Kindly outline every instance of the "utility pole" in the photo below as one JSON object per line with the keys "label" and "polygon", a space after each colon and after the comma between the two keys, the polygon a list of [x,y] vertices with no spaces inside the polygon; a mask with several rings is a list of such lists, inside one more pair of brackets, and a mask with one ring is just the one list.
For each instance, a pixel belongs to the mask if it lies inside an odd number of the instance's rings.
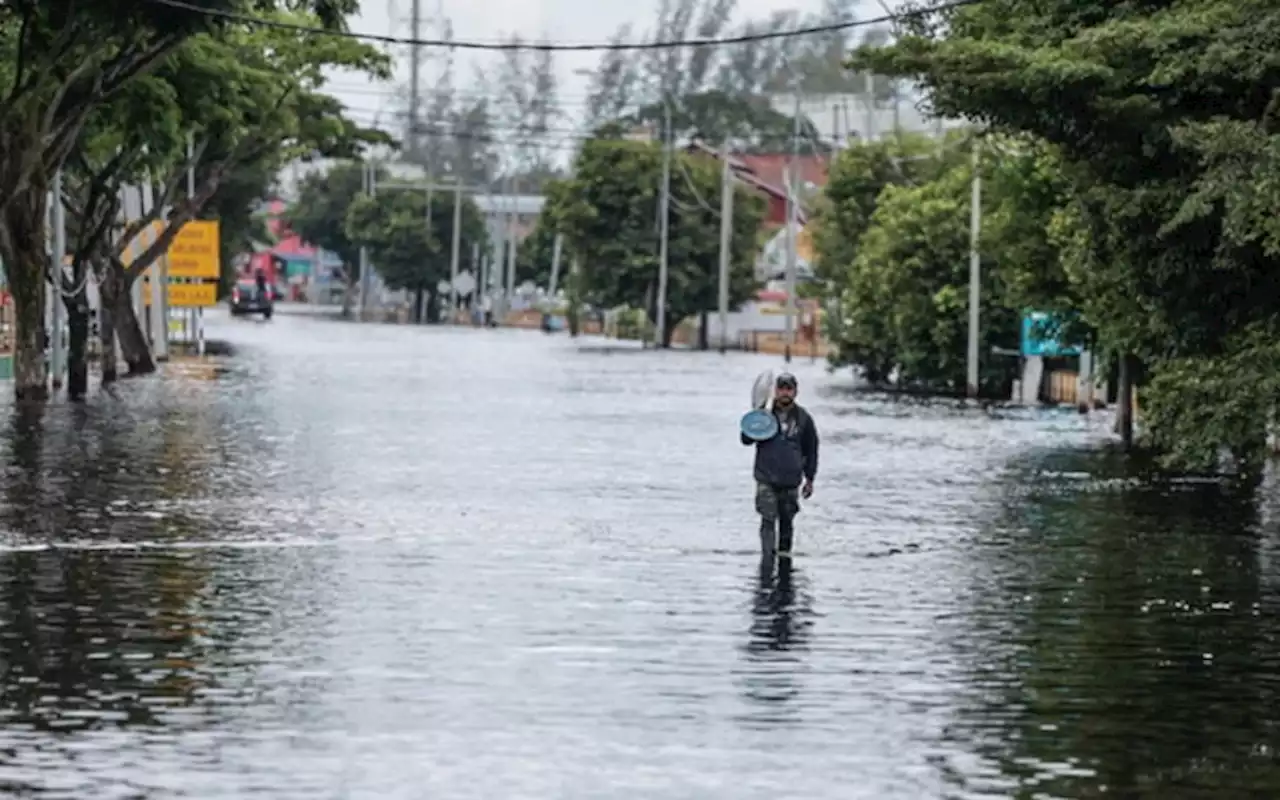
{"label": "utility pole", "polygon": [[[367,246],[361,245],[359,252],[360,275],[359,282],[359,319],[363,321],[367,318],[369,277],[370,267]],[[366,161],[363,164],[362,179],[362,192],[366,195],[371,195],[372,189],[372,168],[370,162]]]}
{"label": "utility pole", "polygon": [[[153,353],[158,362],[168,360],[168,343],[167,316],[163,304],[164,296],[167,292],[167,256],[161,256],[149,267],[151,300],[149,316]],[[154,191],[150,176],[146,175],[142,188],[142,206],[145,214],[154,208]],[[147,246],[154,242],[154,235],[147,233],[142,237]]]}
{"label": "utility pole", "polygon": [[506,258],[506,242],[508,231],[506,219],[506,198],[509,179],[504,178],[499,187],[499,192],[496,198],[491,195],[493,242],[493,251],[488,263],[487,291],[498,290],[491,295],[490,309],[495,321],[501,313],[506,282],[503,275]]}
{"label": "utility pole", "polygon": [[55,391],[61,388],[64,368],[63,331],[64,306],[62,294],[63,290],[64,261],[66,249],[66,223],[62,192],[62,170],[58,169],[53,177],[52,202],[53,249],[51,266],[53,279],[52,294],[53,301],[52,314],[51,352],[52,386]]}
{"label": "utility pole", "polygon": [[479,262],[478,271],[479,278],[478,286],[473,296],[473,310],[480,312],[480,323],[482,327],[488,323],[485,317],[486,303],[490,297],[489,290],[489,283],[490,279],[489,266],[491,259],[491,254],[485,254]]}
{"label": "utility pole", "polygon": [[866,142],[874,141],[876,133],[874,82],[874,76],[870,71],[864,72],[864,94],[866,105],[865,119],[866,131]]}
{"label": "utility pole", "polygon": [[456,322],[458,303],[458,295],[457,284],[460,260],[461,215],[462,205],[462,186],[461,181],[457,181],[454,192],[455,196],[452,231],[450,274],[450,322]]}
{"label": "utility pole", "polygon": [[978,394],[979,374],[980,270],[980,254],[979,247],[981,227],[981,169],[980,140],[975,137],[973,144],[972,167],[970,230],[970,258],[968,312],[967,393],[969,397],[976,398]]}
{"label": "utility pole", "polygon": [[800,116],[801,101],[798,88],[795,95],[792,147],[789,167],[786,171],[787,197],[788,198],[786,228],[787,234],[786,271],[785,346],[784,357],[786,364],[792,361],[792,352],[796,339],[796,282],[799,199],[797,190],[798,156],[801,127]]}
{"label": "utility pole", "polygon": [[551,271],[548,289],[548,298],[554,300],[554,296],[556,292],[562,254],[563,242],[563,235],[557,232],[553,244],[553,249]]}
{"label": "utility pole", "polygon": [[519,178],[512,180],[511,185],[512,194],[508,198],[510,211],[508,217],[508,234],[506,300],[506,306],[504,310],[504,323],[510,314],[514,299],[517,262],[518,232],[518,211],[517,196],[519,189]]}
{"label": "utility pole", "polygon": [[668,281],[670,180],[672,152],[672,126],[669,99],[664,97],[663,169],[660,205],[660,238],[659,273],[656,306],[656,318],[655,345],[660,348],[666,344],[666,304]]}
{"label": "utility pole", "polygon": [[482,263],[479,242],[473,242],[472,245],[469,265],[473,280],[473,286],[470,296],[470,308],[475,309],[475,303],[478,298],[481,287]]}
{"label": "utility pole", "polygon": [[730,149],[727,140],[722,146],[722,189],[719,274],[719,320],[720,336],[719,349],[722,354],[726,352],[728,334],[729,288],[733,217],[733,193],[732,172],[730,164]]}
{"label": "utility pole", "polygon": [[[188,198],[193,200],[196,194],[195,165],[195,144],[194,133],[189,133],[187,144],[188,161],[187,180],[187,188]],[[203,308],[196,308],[192,310],[194,317],[192,328],[195,332],[197,355],[203,357],[205,353],[205,334],[203,324]]]}
{"label": "utility pole", "polygon": [[419,152],[418,144],[420,97],[421,46],[415,43],[421,39],[421,0],[412,0],[411,35],[414,44],[410,44],[410,93],[406,137],[407,148],[410,156],[417,156]]}

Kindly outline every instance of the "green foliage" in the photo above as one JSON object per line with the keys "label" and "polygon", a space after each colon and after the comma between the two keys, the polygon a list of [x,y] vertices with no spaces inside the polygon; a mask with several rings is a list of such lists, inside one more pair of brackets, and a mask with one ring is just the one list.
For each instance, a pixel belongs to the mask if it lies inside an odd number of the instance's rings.
{"label": "green foliage", "polygon": [[654,325],[643,308],[636,308],[622,307],[613,310],[613,334],[617,339],[639,341],[652,341]]}
{"label": "green foliage", "polygon": [[[870,381],[883,381],[895,367],[903,384],[938,390],[963,391],[966,379],[969,232],[967,211],[972,170],[962,164],[939,179],[916,186],[889,185],[880,193],[870,226],[859,243],[859,251],[847,276],[841,307],[840,359],[862,367]],[[1017,345],[1019,313],[1009,307],[999,274],[989,262],[984,270],[980,381],[985,392],[1004,392],[1012,378],[1017,362],[989,357],[992,346],[1007,348]]]}
{"label": "green foliage", "polygon": [[[344,117],[341,103],[316,91],[324,79],[321,70],[336,67],[385,76],[388,60],[375,48],[358,41],[306,35],[266,27],[226,29],[189,38],[149,74],[138,78],[90,115],[81,143],[73,153],[71,177],[85,197],[85,205],[76,207],[85,231],[92,231],[92,220],[103,214],[111,216],[117,187],[132,181],[165,179],[158,206],[174,206],[168,217],[173,230],[192,217],[221,218],[224,254],[229,255],[257,232],[249,211],[267,192],[276,172],[290,160],[318,155],[345,157],[386,136],[360,127]],[[184,190],[189,143],[198,146],[199,159],[194,168],[197,191],[189,197]],[[273,17],[294,24],[317,25],[321,20],[309,14],[278,12]],[[155,248],[135,262],[128,275],[130,280],[161,252]],[[102,190],[90,198],[88,190],[96,184]],[[92,241],[80,241],[80,251],[92,247]]]}
{"label": "green foliage", "polygon": [[[575,162],[574,176],[550,199],[544,215],[565,234],[566,252],[580,256],[585,292],[593,301],[606,306],[650,307],[653,315],[658,274],[659,250],[657,211],[662,169],[662,152],[658,146],[646,143],[593,140],[585,143]],[[678,163],[672,167],[667,327],[666,338],[683,318],[716,307],[718,289],[720,168],[716,161],[677,154]],[[759,198],[740,191],[735,193],[731,246],[730,301],[735,307],[749,298],[756,288],[753,264],[756,252],[756,239],[765,208]]]}
{"label": "green foliage", "polygon": [[[953,134],[939,141],[920,136],[906,136],[848,148],[834,164],[824,198],[813,224],[818,273],[830,297],[839,299],[837,313],[828,317],[828,333],[836,347],[830,359],[834,365],[856,365],[871,382],[885,382],[896,368],[899,380],[926,390],[955,391],[964,388],[967,341],[969,218],[973,139],[969,134]],[[983,297],[980,381],[986,392],[1003,392],[1017,363],[988,355],[992,346],[1010,348],[1017,344],[1019,311],[1058,300],[1053,275],[1061,272],[1055,246],[1049,241],[1048,224],[1060,201],[1054,191],[1059,175],[1050,157],[1033,148],[984,163]]]}
{"label": "green foliage", "polygon": [[856,256],[859,241],[870,225],[881,191],[888,185],[908,185],[932,179],[946,172],[968,150],[958,149],[959,141],[954,138],[938,142],[921,135],[906,135],[896,139],[884,139],[847,148],[832,163],[822,203],[811,225],[817,259],[816,274],[831,286],[834,293],[840,293],[842,278]]}
{"label": "green foliage", "polygon": [[[368,246],[371,261],[391,289],[434,295],[439,282],[450,278],[454,205],[452,193],[434,193],[429,210],[424,192],[394,190],[381,192],[375,196],[359,195],[350,204],[345,225],[347,238],[357,246]],[[469,197],[464,196],[462,206],[459,271],[469,270],[478,275],[478,265],[471,263],[473,245],[478,245],[480,253],[487,250],[486,230],[481,212]]]}
{"label": "green foliage", "polygon": [[[1153,370],[1155,393],[1171,400],[1176,386],[1208,403],[1207,385],[1234,402],[1210,402],[1194,425],[1171,413],[1154,413],[1145,420],[1152,441],[1165,451],[1170,463],[1203,464],[1207,453],[1244,447],[1240,419],[1266,419],[1272,407],[1244,382],[1252,379],[1240,360],[1251,349],[1239,343],[1243,331],[1274,328],[1280,313],[1280,279],[1275,218],[1277,148],[1271,132],[1276,100],[1269,88],[1280,84],[1280,9],[1265,0],[1203,0],[1174,4],[991,0],[910,25],[892,47],[858,50],[851,65],[913,80],[925,88],[936,112],[979,120],[995,129],[1030,135],[1052,146],[1065,181],[1052,192],[1064,201],[1049,216],[1049,247],[1059,251],[1061,272],[1024,291],[1074,304],[1105,347],[1134,355]],[[1214,378],[1201,386],[1190,379],[1193,367]]]}
{"label": "green foliage", "polygon": [[1148,442],[1161,452],[1166,466],[1208,472],[1217,470],[1224,454],[1232,456],[1235,468],[1244,473],[1256,473],[1266,461],[1268,427],[1276,422],[1280,404],[1280,337],[1276,330],[1258,327],[1243,331],[1231,341],[1226,351],[1218,355],[1173,359],[1157,363],[1153,380],[1141,393],[1143,420]]}
{"label": "green foliage", "polygon": [[[554,251],[554,244],[556,232],[553,226],[541,221],[534,229],[520,244],[516,257],[516,284],[521,284],[526,281],[531,281],[536,285],[545,289],[549,287]],[[560,279],[563,281],[565,265],[563,252]]]}
{"label": "green foliage", "polygon": [[[312,173],[303,178],[299,186],[298,198],[285,213],[288,227],[308,243],[336,254],[341,260],[349,280],[354,280],[359,275],[359,245],[348,236],[346,227],[348,210],[354,199],[364,191],[364,164],[351,162],[337,164],[327,171]],[[387,176],[386,170],[378,169],[375,174],[375,181],[384,181]]]}
{"label": "green foliage", "polygon": [[[571,189],[565,180],[553,180],[542,185],[547,211],[541,214],[535,228],[520,244],[517,254],[516,284],[530,281],[545,289],[549,287],[557,228],[554,210],[562,207],[567,203]],[[566,280],[570,266],[570,251],[562,245],[559,280],[560,288],[567,288],[568,284]]]}

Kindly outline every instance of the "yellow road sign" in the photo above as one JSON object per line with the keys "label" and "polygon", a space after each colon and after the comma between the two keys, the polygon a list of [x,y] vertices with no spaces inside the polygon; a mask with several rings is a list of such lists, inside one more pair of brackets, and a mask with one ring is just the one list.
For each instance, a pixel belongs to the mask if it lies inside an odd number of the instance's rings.
{"label": "yellow road sign", "polygon": [[171,308],[182,307],[211,307],[217,305],[217,284],[212,282],[203,283],[170,283],[168,290],[168,303]]}
{"label": "yellow road sign", "polygon": [[[203,283],[170,283],[168,287],[168,304],[170,308],[211,307],[217,305],[217,284],[213,282]],[[144,274],[143,278],[142,293],[144,305],[150,307],[152,303],[152,296],[149,275]]]}
{"label": "yellow road sign", "polygon": [[[170,278],[197,279],[216,279],[220,277],[219,221],[197,221],[186,222],[167,249],[168,271]],[[128,266],[154,243],[164,229],[164,223],[157,221],[141,231],[125,250],[122,260]]]}
{"label": "yellow road sign", "polygon": [[219,222],[215,220],[205,221],[189,221],[181,228],[168,249],[168,269],[170,278],[203,279],[217,279],[220,274]]}

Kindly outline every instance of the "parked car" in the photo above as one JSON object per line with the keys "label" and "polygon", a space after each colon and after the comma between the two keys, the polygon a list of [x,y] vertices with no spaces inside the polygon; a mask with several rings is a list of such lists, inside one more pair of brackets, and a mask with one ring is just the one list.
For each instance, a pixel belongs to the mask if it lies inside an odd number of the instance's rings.
{"label": "parked car", "polygon": [[239,316],[258,313],[262,314],[264,319],[271,319],[273,311],[274,290],[268,285],[260,289],[254,281],[240,281],[233,287],[230,302],[230,308],[232,316]]}

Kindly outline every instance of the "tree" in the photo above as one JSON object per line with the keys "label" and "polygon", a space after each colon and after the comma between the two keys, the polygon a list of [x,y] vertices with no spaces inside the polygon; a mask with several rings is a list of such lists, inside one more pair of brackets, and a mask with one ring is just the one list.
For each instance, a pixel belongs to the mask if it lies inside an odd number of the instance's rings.
{"label": "tree", "polygon": [[882,190],[888,185],[909,185],[939,177],[956,164],[956,154],[964,155],[955,138],[938,141],[919,135],[905,135],[901,137],[854,145],[842,151],[831,164],[827,184],[812,223],[817,260],[816,274],[831,284],[830,293],[839,294],[839,280],[856,256],[858,242],[869,227]]}
{"label": "tree", "polygon": [[[972,169],[963,163],[936,180],[915,186],[889,185],[883,189],[846,280],[841,300],[841,358],[862,368],[870,381],[883,382],[895,368],[901,384],[915,388],[960,393],[966,385],[968,265],[969,233],[967,212]],[[1017,346],[1020,313],[1009,305],[998,271],[991,262],[983,265],[981,354],[989,354],[993,346],[1008,348]],[[988,395],[1006,392],[1016,370],[1016,362],[985,357],[980,360],[980,389]]]}
{"label": "tree", "polygon": [[[364,181],[366,167],[363,163],[347,162],[338,164],[323,173],[311,173],[300,182],[298,198],[287,210],[286,217],[289,228],[309,244],[334,253],[341,261],[342,279],[348,291],[344,298],[343,315],[350,315],[350,291],[360,274],[359,245],[347,236],[346,222],[348,209],[356,197],[366,190]],[[382,168],[375,168],[374,175],[375,182],[384,182],[388,175]]]}
{"label": "tree", "polygon": [[[545,289],[549,288],[554,254],[554,245],[557,232],[553,220],[542,218],[530,234],[521,242],[516,254],[516,285],[529,281]],[[567,264],[562,251],[559,278],[562,282],[567,272]]]}
{"label": "tree", "polygon": [[[884,189],[890,186],[911,186],[930,181],[946,174],[965,158],[968,149],[960,147],[962,140],[953,136],[940,142],[918,134],[856,145],[845,149],[832,163],[828,181],[811,224],[816,258],[815,273],[822,282],[824,295],[835,300],[837,313],[827,316],[827,333],[836,347],[829,358],[835,366],[856,365],[873,384],[885,380],[894,364],[877,358],[867,347],[870,331],[883,327],[873,306],[862,310],[860,296],[848,294],[861,280],[856,264],[864,236],[870,228]],[[842,310],[848,310],[855,315],[847,327]],[[871,330],[860,330],[858,325],[871,325]]]}
{"label": "tree", "polygon": [[[1228,216],[1229,198],[1251,194],[1248,185],[1229,195],[1215,177],[1215,163],[1220,166],[1224,133],[1271,118],[1273,95],[1257,88],[1280,82],[1280,67],[1271,56],[1280,44],[1280,10],[1261,0],[1207,0],[1170,6],[992,0],[912,23],[907,35],[888,48],[858,51],[853,65],[919,81],[928,91],[933,109],[947,116],[967,116],[1001,129],[1031,133],[1058,148],[1073,195],[1066,214],[1076,229],[1063,237],[1066,273],[1080,299],[1082,316],[1117,355],[1139,358],[1156,377],[1147,392],[1180,394],[1194,389],[1173,378],[1192,374],[1174,367],[1181,359],[1233,359],[1246,329],[1271,325],[1280,311],[1280,270],[1259,229],[1240,231],[1245,218]],[[1265,435],[1270,408],[1254,406],[1248,426],[1195,425],[1205,446],[1222,446],[1239,453],[1256,452]],[[1266,178],[1257,150],[1231,150],[1239,173]],[[1169,440],[1158,428],[1165,418],[1151,419],[1151,441],[1168,449]],[[1176,449],[1167,464],[1179,464]]]}
{"label": "tree", "polygon": [[[184,224],[205,214],[205,208],[232,174],[247,167],[273,171],[289,159],[319,155],[350,156],[368,142],[385,141],[385,135],[363,129],[343,117],[341,103],[314,91],[323,81],[322,69],[335,66],[383,74],[388,62],[374,47],[349,39],[330,39],[278,28],[258,27],[193,37],[150,79],[157,96],[168,100],[137,108],[116,106],[102,110],[113,127],[124,125],[172,144],[178,132],[192,132],[201,161],[194,167],[194,192],[179,196],[178,189],[192,164],[180,163],[170,165],[154,208],[125,227],[115,244],[103,238],[99,243],[98,278],[103,309],[102,328],[106,359],[114,349],[106,343],[116,335],[131,375],[154,371],[154,361],[129,299],[129,288],[167,249]],[[154,241],[126,265],[124,249],[156,220],[164,226]],[[316,25],[316,17],[305,14],[281,14],[276,18],[297,25]],[[108,177],[118,186],[131,176],[121,171]],[[114,367],[104,362],[104,380],[113,375]]]}
{"label": "tree", "polygon": [[[0,73],[9,89],[0,102],[0,252],[15,301],[15,391],[19,398],[44,399],[48,391],[42,336],[46,262],[44,223],[51,175],[65,161],[93,110],[133,82],[153,70],[193,34],[226,26],[222,18],[197,11],[128,0],[112,0],[84,5],[63,0],[26,0],[0,6]],[[316,0],[311,5],[323,25],[339,27],[344,14],[354,11],[352,0]],[[260,11],[276,7],[272,0],[206,0],[201,7],[215,11]]]}
{"label": "tree", "polygon": [[[796,131],[794,117],[776,111],[765,97],[737,96],[713,90],[682,96],[671,103],[672,131],[677,138],[696,136],[718,146],[728,140],[737,152],[773,153],[790,151]],[[648,103],[616,121],[624,128],[646,127],[656,133],[661,132],[665,124],[666,104],[662,102]],[[819,143],[819,135],[815,126],[808,118],[801,118],[800,137],[810,143]]]}
{"label": "tree", "polygon": [[[585,143],[574,164],[574,175],[548,204],[543,216],[564,234],[567,252],[580,258],[584,294],[603,304],[647,307],[655,321],[659,247],[655,216],[663,155],[658,145],[593,139]],[[714,308],[718,300],[719,222],[718,206],[709,205],[720,193],[719,165],[678,153],[672,181],[666,330],[662,332],[663,344],[668,344],[676,325],[689,316]],[[763,216],[763,202],[744,191],[735,193],[731,251],[730,303],[735,306],[749,298],[755,289],[754,262],[757,235]]]}
{"label": "tree", "polygon": [[[799,37],[757,38],[726,47],[658,48],[640,53],[632,51],[605,51],[593,77],[586,112],[589,129],[648,106],[659,105],[664,98],[673,103],[701,95],[729,97],[752,106],[768,106],[770,96],[798,91],[810,94],[862,93],[865,79],[846,70],[843,62],[854,43],[855,29],[845,28]],[[659,5],[652,28],[636,38],[630,25],[621,27],[610,41],[675,41],[731,35],[755,37],[801,28],[854,20],[853,0],[827,0],[819,12],[803,15],[793,10],[777,11],[764,18],[731,25],[737,0],[667,0]],[[893,87],[888,79],[877,77],[873,88],[880,99],[891,96]],[[862,42],[883,43],[888,33],[874,29],[863,36]]]}
{"label": "tree", "polygon": [[[415,321],[438,322],[438,283],[449,280],[451,269],[454,199],[452,194],[435,193],[428,210],[426,194],[412,191],[385,191],[374,196],[362,195],[355,197],[347,212],[346,235],[351,242],[368,247],[371,260],[390,289],[412,292],[415,296]],[[482,214],[471,198],[464,195],[461,210],[461,231],[459,251],[459,271],[470,270],[474,276],[479,274],[479,265],[471,262],[473,252],[485,252],[487,248],[487,232]]]}
{"label": "tree", "polygon": [[[544,183],[558,176],[554,163],[555,147],[547,138],[562,114],[558,105],[554,52],[546,50],[509,49],[504,51],[492,88],[498,102],[494,110],[503,133],[501,137],[502,169],[505,178],[518,178],[520,191],[539,191]],[[513,45],[521,44],[520,36],[513,36],[508,42]]]}

